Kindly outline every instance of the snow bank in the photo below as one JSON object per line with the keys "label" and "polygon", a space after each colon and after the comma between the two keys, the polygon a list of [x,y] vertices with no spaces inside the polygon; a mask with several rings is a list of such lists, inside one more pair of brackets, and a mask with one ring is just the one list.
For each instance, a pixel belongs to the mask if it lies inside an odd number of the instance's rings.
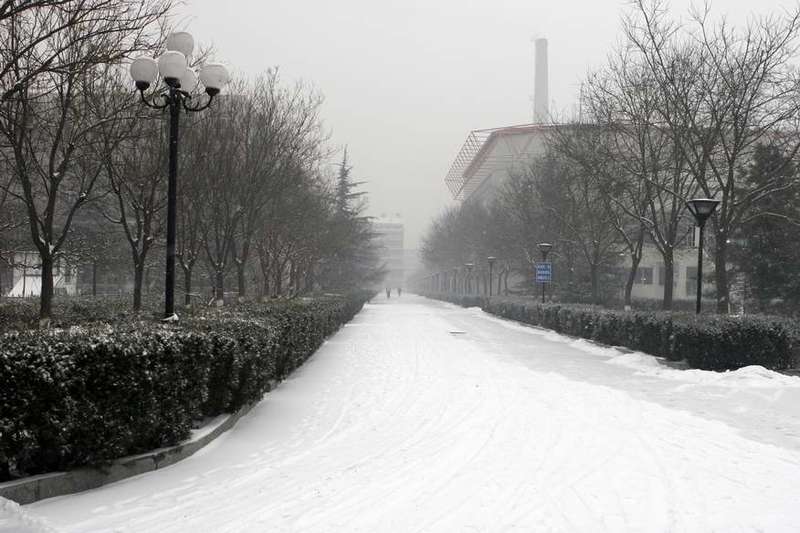
{"label": "snow bank", "polygon": [[13,501],[0,497],[0,533],[57,533],[57,530],[50,525],[43,519],[32,515],[19,505]]}
{"label": "snow bank", "polygon": [[605,363],[630,368],[640,374],[700,385],[710,385],[737,388],[800,388],[800,377],[792,376],[773,371],[759,365],[752,365],[732,371],[722,372],[693,369],[676,369],[659,362],[659,358],[640,352],[626,352],[614,347],[602,346],[588,340],[571,338],[552,331],[499,318],[476,307],[468,309],[474,314],[513,330],[526,332],[552,342],[559,342],[586,353],[609,358]]}
{"label": "snow bank", "polygon": [[709,385],[736,388],[800,388],[800,378],[786,375],[765,368],[759,365],[752,365],[731,371],[721,372],[692,369],[681,370],[667,367],[658,362],[657,358],[643,353],[636,352],[629,354],[619,355],[610,359],[607,363],[631,368],[642,374],[699,385]]}

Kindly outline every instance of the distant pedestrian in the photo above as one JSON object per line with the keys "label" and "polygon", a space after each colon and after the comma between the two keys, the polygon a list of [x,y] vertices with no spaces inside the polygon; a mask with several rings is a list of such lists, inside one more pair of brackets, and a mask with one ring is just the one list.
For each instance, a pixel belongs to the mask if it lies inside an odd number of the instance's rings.
{"label": "distant pedestrian", "polygon": [[386,295],[387,299],[390,298],[391,294],[391,289],[387,287],[385,290],[386,290]]}
{"label": "distant pedestrian", "polygon": [[397,290],[398,297],[402,295],[402,288],[398,287]]}

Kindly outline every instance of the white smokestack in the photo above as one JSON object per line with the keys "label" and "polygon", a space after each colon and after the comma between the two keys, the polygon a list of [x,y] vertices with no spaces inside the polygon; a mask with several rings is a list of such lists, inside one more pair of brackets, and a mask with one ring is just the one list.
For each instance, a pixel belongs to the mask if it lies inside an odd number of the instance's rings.
{"label": "white smokestack", "polygon": [[533,119],[534,123],[545,123],[549,121],[549,114],[548,103],[549,99],[548,88],[548,57],[547,50],[548,46],[547,39],[541,38],[535,39],[535,68],[534,91],[534,115]]}

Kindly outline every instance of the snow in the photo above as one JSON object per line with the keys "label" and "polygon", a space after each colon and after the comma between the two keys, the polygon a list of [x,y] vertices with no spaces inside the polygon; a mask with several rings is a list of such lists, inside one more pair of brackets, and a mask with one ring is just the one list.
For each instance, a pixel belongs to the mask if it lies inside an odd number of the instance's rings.
{"label": "snow", "polygon": [[796,380],[754,366],[728,373],[675,370],[644,354],[629,354],[437,302],[405,296],[375,299],[354,320],[329,340],[310,361],[272,392],[226,434],[190,458],[170,467],[77,495],[49,499],[26,507],[27,514],[48,520],[65,532],[321,531],[442,532],[467,531],[800,531],[800,390]]}
{"label": "snow", "polygon": [[57,530],[43,519],[35,516],[16,503],[7,499],[0,497],[0,533],[56,533]]}

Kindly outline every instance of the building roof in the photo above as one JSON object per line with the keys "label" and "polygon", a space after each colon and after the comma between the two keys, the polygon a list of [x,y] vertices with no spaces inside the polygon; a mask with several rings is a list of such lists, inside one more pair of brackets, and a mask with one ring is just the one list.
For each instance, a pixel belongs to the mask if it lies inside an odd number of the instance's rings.
{"label": "building roof", "polygon": [[[556,125],[534,124],[527,124],[505,127],[477,130],[470,132],[444,180],[455,199],[464,200],[477,190],[482,183],[497,170],[507,170],[517,163],[532,155],[532,140]],[[509,143],[508,150],[498,150],[501,141],[516,136],[528,136],[527,143]]]}

